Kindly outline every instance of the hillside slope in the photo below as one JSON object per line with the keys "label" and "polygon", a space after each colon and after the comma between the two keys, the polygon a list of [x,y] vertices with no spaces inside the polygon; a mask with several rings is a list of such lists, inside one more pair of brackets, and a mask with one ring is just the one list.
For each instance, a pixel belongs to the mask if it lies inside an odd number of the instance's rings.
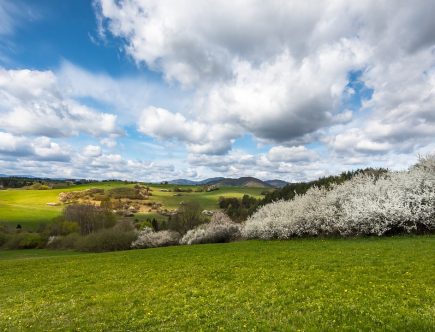
{"label": "hillside slope", "polygon": [[253,177],[243,177],[235,179],[231,178],[226,178],[221,180],[210,182],[210,184],[214,184],[215,185],[224,187],[225,186],[245,187],[256,188],[272,188],[272,186],[263,181]]}
{"label": "hillside slope", "polygon": [[214,185],[222,187],[229,186],[239,187],[262,188],[280,188],[286,185],[287,182],[280,180],[268,180],[264,181],[254,177],[228,178],[220,177],[215,178],[211,178],[200,181],[195,181],[184,179],[179,179],[168,181],[169,184],[182,185]]}
{"label": "hillside slope", "polygon": [[[0,223],[7,223],[15,226],[19,223],[24,227],[37,227],[38,224],[48,222],[60,214],[63,207],[62,205],[55,206],[51,206],[46,203],[58,202],[60,192],[78,191],[94,188],[104,189],[107,191],[116,188],[127,187],[132,188],[135,184],[126,184],[122,182],[99,182],[73,186],[69,188],[42,190],[34,190],[16,189],[0,190]],[[176,187],[173,185],[160,185],[150,184],[149,186],[152,191],[152,196],[149,197],[149,202],[161,203],[163,208],[171,209],[175,209],[179,207],[181,202],[190,201],[196,201],[200,204],[202,208],[210,210],[218,208],[218,201],[220,196],[229,197],[241,197],[246,194],[259,198],[261,197],[262,188],[252,187],[236,187],[232,186],[222,187],[215,191],[209,192],[188,192],[178,193],[171,191]],[[135,218],[142,219],[147,218],[148,214],[137,214]],[[155,210],[148,213],[155,218]],[[183,188],[195,188],[187,186]]]}
{"label": "hillside slope", "polygon": [[288,182],[282,180],[276,179],[272,180],[268,180],[264,181],[266,183],[272,186],[273,187],[278,188],[282,188],[288,184]]}

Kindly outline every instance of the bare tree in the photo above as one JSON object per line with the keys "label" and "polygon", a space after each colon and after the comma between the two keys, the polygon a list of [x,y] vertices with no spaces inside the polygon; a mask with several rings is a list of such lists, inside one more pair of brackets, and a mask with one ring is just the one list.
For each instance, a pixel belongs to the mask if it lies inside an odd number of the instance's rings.
{"label": "bare tree", "polygon": [[84,235],[92,233],[100,229],[112,227],[115,223],[116,219],[113,213],[106,209],[87,204],[72,204],[74,205],[69,205],[64,209],[63,214],[65,221],[74,222],[78,223],[80,229],[80,233]]}

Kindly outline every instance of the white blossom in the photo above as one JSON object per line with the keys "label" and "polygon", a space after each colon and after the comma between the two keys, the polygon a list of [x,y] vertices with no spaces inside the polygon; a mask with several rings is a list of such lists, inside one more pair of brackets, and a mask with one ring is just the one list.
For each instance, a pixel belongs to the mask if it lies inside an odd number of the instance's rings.
{"label": "white blossom", "polygon": [[382,235],[406,232],[433,231],[435,227],[435,156],[430,156],[421,159],[419,163],[407,171],[395,172],[389,172],[378,177],[365,174],[361,174],[339,185],[335,185],[328,190],[324,188],[310,188],[305,195],[298,195],[291,201],[281,201],[272,203],[263,207],[247,220],[243,228],[242,233],[245,238],[275,239],[285,239],[297,236],[332,235],[336,234],[345,236],[360,235]]}
{"label": "white blossom", "polygon": [[137,239],[132,243],[131,247],[136,249],[145,248],[159,247],[166,246],[177,245],[179,240],[180,236],[177,232],[165,230],[163,231],[155,232],[150,228],[146,228],[140,231]]}
{"label": "white blossom", "polygon": [[240,225],[233,222],[231,220],[227,215],[222,212],[216,212],[209,223],[203,224],[187,232],[180,241],[181,244],[189,244],[211,243],[215,243],[228,242],[236,239],[240,237]]}

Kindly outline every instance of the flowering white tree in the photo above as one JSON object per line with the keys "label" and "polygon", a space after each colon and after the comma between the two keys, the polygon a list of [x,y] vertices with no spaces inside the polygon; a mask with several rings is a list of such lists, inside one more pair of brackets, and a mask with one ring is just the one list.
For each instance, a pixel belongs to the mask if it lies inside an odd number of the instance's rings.
{"label": "flowering white tree", "polygon": [[183,244],[217,243],[228,242],[234,240],[240,237],[240,225],[233,222],[227,215],[222,212],[216,212],[212,217],[211,222],[203,224],[193,229],[188,231],[183,237],[179,243]]}
{"label": "flowering white tree", "polygon": [[131,247],[136,249],[157,247],[177,245],[180,238],[179,233],[172,231],[165,230],[163,231],[155,232],[150,228],[147,227],[139,232],[138,238],[131,244]]}
{"label": "flowering white tree", "polygon": [[420,159],[419,163],[407,171],[397,172],[389,172],[378,177],[370,175],[361,174],[342,184],[333,186],[328,190],[324,188],[312,188],[304,195],[298,195],[291,201],[281,201],[269,204],[263,207],[247,220],[242,231],[243,236],[247,238],[276,239],[286,239],[291,237],[340,234],[345,236],[371,234],[380,235],[403,232],[435,231],[435,155]]}

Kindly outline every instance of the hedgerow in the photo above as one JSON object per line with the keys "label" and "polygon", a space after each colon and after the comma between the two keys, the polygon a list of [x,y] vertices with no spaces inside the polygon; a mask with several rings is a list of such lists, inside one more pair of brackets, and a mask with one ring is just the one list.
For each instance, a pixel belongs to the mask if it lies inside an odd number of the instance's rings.
{"label": "hedgerow", "polygon": [[124,232],[114,228],[109,229],[103,229],[85,236],[80,237],[75,244],[77,250],[81,251],[96,252],[115,251],[122,250],[126,250],[130,249],[131,244],[137,237],[137,233],[134,231],[128,231]]}
{"label": "hedgerow", "polygon": [[131,243],[131,248],[137,249],[159,247],[177,245],[181,236],[180,233],[173,231],[169,230],[165,230],[156,232],[149,228],[145,228],[139,232],[137,239]]}
{"label": "hedgerow", "polygon": [[369,174],[360,174],[343,183],[333,185],[329,188],[310,188],[305,195],[296,195],[292,201],[279,201],[264,206],[245,222],[242,233],[245,238],[278,239],[287,239],[293,237],[327,235],[355,236],[360,235],[384,235],[402,233],[412,233],[433,232],[435,228],[435,155],[420,160],[418,164],[406,171],[396,172],[389,172],[376,176]]}
{"label": "hedgerow", "polygon": [[33,232],[19,232],[17,233],[11,234],[7,237],[7,241],[4,243],[3,247],[7,249],[28,249],[43,248],[47,241],[46,237],[41,234]]}
{"label": "hedgerow", "polygon": [[76,245],[79,240],[80,240],[81,236],[80,234],[76,233],[71,233],[65,236],[50,236],[47,243],[46,247],[50,249],[54,249],[71,250],[76,249]]}
{"label": "hedgerow", "polygon": [[212,217],[211,222],[203,224],[187,232],[180,241],[181,244],[189,244],[214,243],[218,243],[229,242],[238,239],[240,236],[240,231],[241,225],[233,222],[228,216],[221,212],[216,212]]}

